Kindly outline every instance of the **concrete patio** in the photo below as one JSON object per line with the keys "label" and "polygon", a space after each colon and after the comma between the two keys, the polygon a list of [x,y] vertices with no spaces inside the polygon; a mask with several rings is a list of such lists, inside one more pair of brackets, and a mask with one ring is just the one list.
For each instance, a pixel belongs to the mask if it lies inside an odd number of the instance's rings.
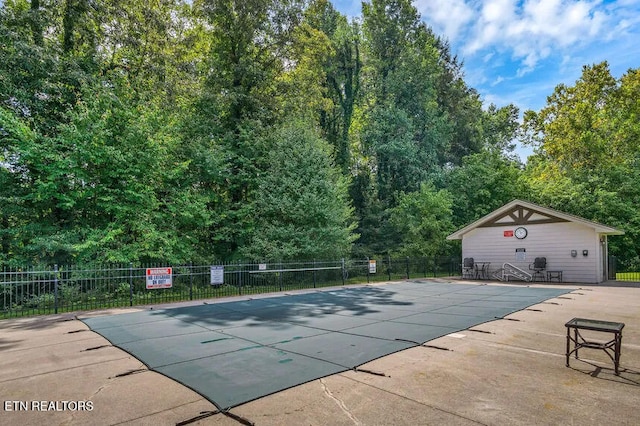
{"label": "concrete patio", "polygon": [[[315,425],[516,424],[636,424],[640,414],[640,290],[637,285],[609,283],[605,286],[563,284],[553,286],[571,289],[571,293],[544,302],[495,321],[430,341],[424,347],[412,348],[371,362],[361,367],[378,374],[350,371],[316,380],[234,408],[227,414],[215,413],[215,406],[193,391],[157,373],[147,370],[142,363],[91,331],[72,315],[25,318],[0,321],[0,392],[3,397],[0,424],[16,425],[69,424],[113,425],[118,424],[144,425],[173,424],[236,425],[246,421],[258,425]],[[614,375],[613,364],[603,351],[585,349],[580,351],[580,360],[571,359],[571,368],[565,367],[566,322],[575,317],[624,322],[620,376]],[[80,316],[115,314],[149,307],[76,314]]]}

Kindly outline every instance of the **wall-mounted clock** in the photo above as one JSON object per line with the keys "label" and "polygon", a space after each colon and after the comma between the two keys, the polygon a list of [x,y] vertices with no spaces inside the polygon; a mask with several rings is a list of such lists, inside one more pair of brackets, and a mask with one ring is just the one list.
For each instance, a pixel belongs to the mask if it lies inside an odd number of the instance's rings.
{"label": "wall-mounted clock", "polygon": [[527,237],[528,233],[527,229],[523,227],[519,227],[515,229],[514,234],[518,239],[523,239]]}

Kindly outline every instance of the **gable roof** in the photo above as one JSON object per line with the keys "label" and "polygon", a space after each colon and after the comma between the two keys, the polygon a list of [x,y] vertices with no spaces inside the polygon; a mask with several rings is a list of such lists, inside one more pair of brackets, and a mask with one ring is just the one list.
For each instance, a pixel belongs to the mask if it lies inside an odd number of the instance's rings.
{"label": "gable roof", "polygon": [[465,234],[477,228],[487,227],[529,225],[546,223],[569,222],[577,223],[594,229],[598,233],[609,235],[621,235],[625,233],[617,229],[594,222],[583,218],[528,202],[516,199],[446,237],[449,240],[462,239]]}

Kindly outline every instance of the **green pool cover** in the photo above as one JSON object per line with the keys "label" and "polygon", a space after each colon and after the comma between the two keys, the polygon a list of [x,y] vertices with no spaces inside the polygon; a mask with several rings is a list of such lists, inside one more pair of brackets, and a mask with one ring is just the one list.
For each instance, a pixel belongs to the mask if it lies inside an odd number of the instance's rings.
{"label": "green pool cover", "polygon": [[454,284],[413,281],[394,284],[314,291],[298,294],[157,310],[82,319],[90,328],[143,362],[151,369],[182,383],[202,395],[222,410],[316,379],[351,369],[383,356],[425,343],[436,338],[502,317],[550,298],[566,293],[566,289]]}

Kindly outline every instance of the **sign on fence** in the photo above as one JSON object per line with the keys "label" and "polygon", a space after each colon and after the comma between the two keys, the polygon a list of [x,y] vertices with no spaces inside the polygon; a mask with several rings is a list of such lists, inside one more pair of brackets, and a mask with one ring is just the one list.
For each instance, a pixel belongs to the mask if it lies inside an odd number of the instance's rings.
{"label": "sign on fence", "polygon": [[172,288],[172,270],[171,266],[166,268],[146,268],[146,289],[151,289]]}
{"label": "sign on fence", "polygon": [[369,260],[369,273],[371,274],[375,274],[376,272],[376,260]]}
{"label": "sign on fence", "polygon": [[210,284],[213,285],[217,285],[224,284],[224,266],[211,266],[210,269]]}

